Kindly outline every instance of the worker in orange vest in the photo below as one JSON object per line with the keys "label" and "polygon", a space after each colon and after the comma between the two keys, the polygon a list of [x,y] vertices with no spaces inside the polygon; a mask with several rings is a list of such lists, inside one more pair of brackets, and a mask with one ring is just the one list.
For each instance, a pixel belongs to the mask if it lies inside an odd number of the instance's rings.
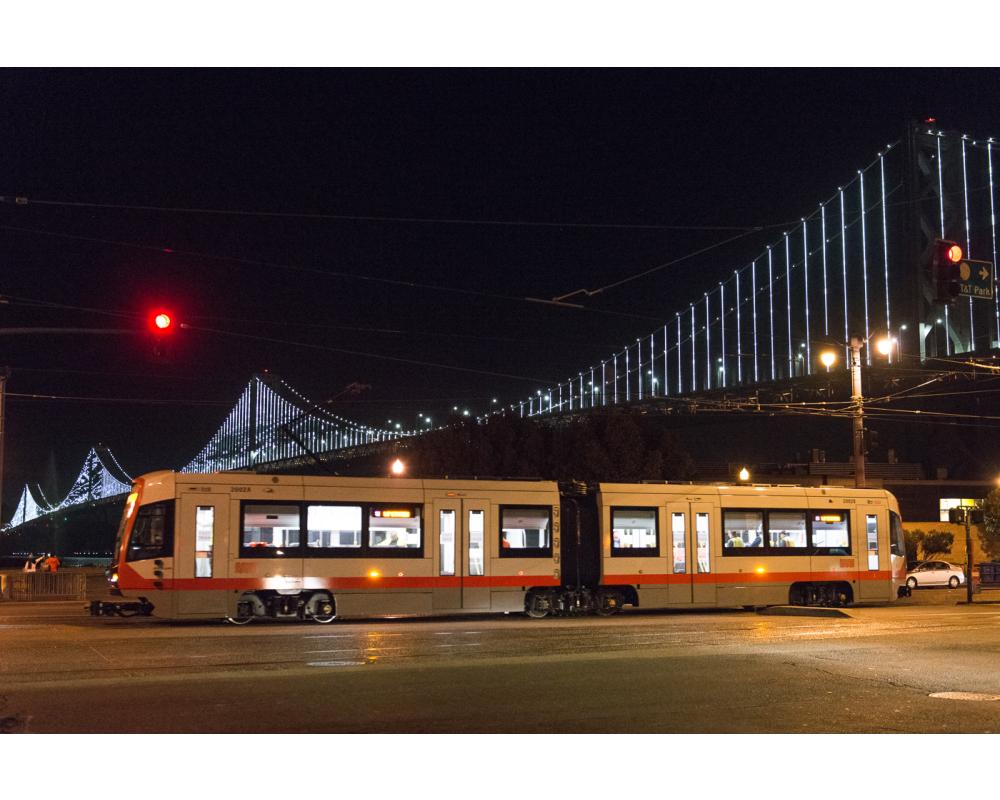
{"label": "worker in orange vest", "polygon": [[55,555],[50,553],[43,563],[45,570],[53,573],[57,572],[61,562],[59,558]]}

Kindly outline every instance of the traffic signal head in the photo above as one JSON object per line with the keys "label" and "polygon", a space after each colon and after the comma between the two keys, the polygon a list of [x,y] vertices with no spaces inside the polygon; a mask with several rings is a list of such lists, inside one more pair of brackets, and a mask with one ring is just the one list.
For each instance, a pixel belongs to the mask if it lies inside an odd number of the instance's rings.
{"label": "traffic signal head", "polygon": [[953,241],[938,239],[934,241],[932,261],[932,276],[935,286],[935,301],[942,303],[951,303],[957,298],[960,292],[959,285],[959,267],[964,255],[961,247]]}
{"label": "traffic signal head", "polygon": [[152,346],[152,355],[156,361],[166,361],[170,359],[175,330],[177,325],[173,312],[159,307],[148,314],[147,325]]}
{"label": "traffic signal head", "polygon": [[164,334],[173,330],[173,319],[170,313],[166,311],[160,310],[153,313],[150,318],[150,328],[153,333]]}

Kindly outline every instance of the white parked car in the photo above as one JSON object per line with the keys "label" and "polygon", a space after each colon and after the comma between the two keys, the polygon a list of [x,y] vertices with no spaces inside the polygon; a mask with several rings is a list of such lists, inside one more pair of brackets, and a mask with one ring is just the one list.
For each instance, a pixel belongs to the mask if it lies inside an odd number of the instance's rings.
{"label": "white parked car", "polygon": [[906,582],[910,590],[920,587],[941,586],[947,586],[953,589],[965,584],[965,576],[962,568],[943,561],[929,561],[916,564],[913,569],[908,571]]}

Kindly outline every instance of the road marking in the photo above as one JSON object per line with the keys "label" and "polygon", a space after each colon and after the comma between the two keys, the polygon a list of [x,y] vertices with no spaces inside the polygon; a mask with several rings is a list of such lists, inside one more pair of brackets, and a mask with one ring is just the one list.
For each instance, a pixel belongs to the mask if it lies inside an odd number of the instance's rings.
{"label": "road marking", "polygon": [[355,634],[326,634],[322,635],[307,635],[302,638],[309,639],[322,639],[345,638],[351,638]]}
{"label": "road marking", "polygon": [[996,701],[1000,700],[1000,695],[994,695],[982,693],[966,692],[939,692],[930,694],[929,697],[939,699],[944,699],[968,701]]}
{"label": "road marking", "polygon": [[356,652],[357,648],[349,648],[345,649],[334,649],[312,650],[304,651],[304,653],[309,654],[329,653],[333,653]]}
{"label": "road marking", "polygon": [[308,662],[306,666],[317,667],[336,667],[365,665],[366,661],[321,661],[319,662]]}
{"label": "road marking", "polygon": [[457,644],[439,644],[435,647],[443,648],[466,647],[479,647],[482,645],[479,643],[461,643]]}

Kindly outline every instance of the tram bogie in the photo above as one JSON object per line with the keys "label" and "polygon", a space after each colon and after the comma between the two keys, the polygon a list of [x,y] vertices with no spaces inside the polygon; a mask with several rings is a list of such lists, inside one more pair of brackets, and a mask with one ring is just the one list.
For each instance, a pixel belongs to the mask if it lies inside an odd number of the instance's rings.
{"label": "tram bogie", "polygon": [[324,622],[350,617],[515,611],[532,617],[616,614],[624,608],[760,607],[785,604],[834,606],[896,599],[905,583],[905,560],[898,506],[889,492],[836,487],[748,486],[669,484],[600,484],[583,491],[543,481],[375,479],[226,473],[198,475],[159,472],[137,479],[124,511],[112,570],[116,591],[161,618],[222,618],[241,625],[259,618]]}

